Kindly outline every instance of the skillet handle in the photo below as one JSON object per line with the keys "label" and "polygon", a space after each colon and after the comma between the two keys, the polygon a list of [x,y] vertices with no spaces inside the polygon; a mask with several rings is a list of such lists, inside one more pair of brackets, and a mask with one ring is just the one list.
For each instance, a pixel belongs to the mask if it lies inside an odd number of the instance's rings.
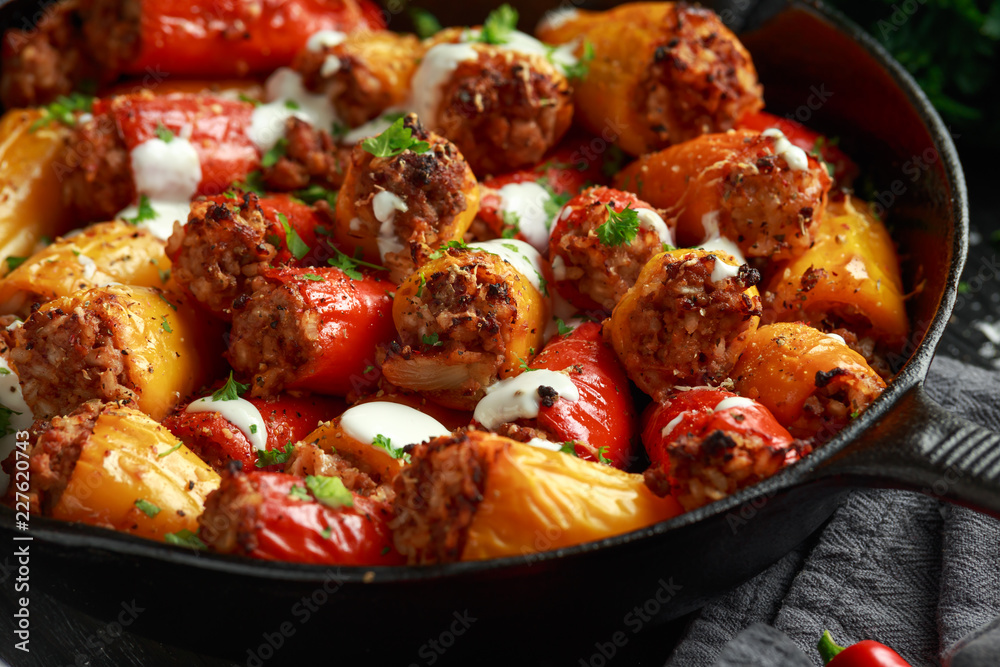
{"label": "skillet handle", "polygon": [[955,502],[1000,518],[1000,434],[952,414],[928,397],[922,383],[911,388],[891,410],[841,451],[819,465],[812,473],[816,477],[859,478],[864,485],[906,488]]}

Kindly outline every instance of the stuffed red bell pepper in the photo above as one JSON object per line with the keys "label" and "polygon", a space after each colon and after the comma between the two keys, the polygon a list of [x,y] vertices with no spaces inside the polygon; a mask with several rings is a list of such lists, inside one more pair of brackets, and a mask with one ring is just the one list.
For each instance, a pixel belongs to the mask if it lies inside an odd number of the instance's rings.
{"label": "stuffed red bell pepper", "polygon": [[829,166],[830,175],[838,185],[848,186],[859,173],[857,165],[840,149],[835,140],[830,140],[826,136],[790,119],[774,115],[764,111],[745,114],[736,125],[737,129],[747,129],[762,132],[770,128],[778,128],[791,143],[818,157]]}

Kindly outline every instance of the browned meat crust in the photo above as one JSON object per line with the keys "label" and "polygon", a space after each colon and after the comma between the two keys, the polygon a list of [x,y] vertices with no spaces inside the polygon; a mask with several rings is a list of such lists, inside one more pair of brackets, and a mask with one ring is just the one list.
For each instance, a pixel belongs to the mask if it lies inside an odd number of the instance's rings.
{"label": "browned meat crust", "polygon": [[310,310],[299,292],[284,284],[264,281],[252,294],[238,299],[233,313],[231,334],[227,356],[233,368],[242,373],[253,376],[251,391],[252,396],[272,396],[280,392],[288,382],[294,378],[300,369],[321,353],[318,343],[321,319],[316,311]]}
{"label": "browned meat crust", "polygon": [[611,328],[626,327],[627,353],[619,355],[631,379],[651,397],[675,385],[718,385],[727,377],[745,346],[747,337],[755,328],[761,309],[759,297],[745,292],[759,281],[759,273],[745,265],[740,267],[737,275],[719,282],[712,282],[712,275],[717,259],[712,254],[690,253],[678,256],[667,253],[650,281],[637,283],[626,298],[637,298],[636,306],[620,314],[617,308],[610,322]]}
{"label": "browned meat crust", "polygon": [[666,447],[670,459],[669,474],[657,463],[644,473],[647,485],[657,494],[663,496],[672,493],[687,511],[692,510],[725,497],[771,476],[786,465],[809,453],[810,446],[797,440],[789,448],[779,448],[767,445],[762,438],[756,435],[716,430],[702,440],[688,432]]}
{"label": "browned meat crust", "polygon": [[762,89],[749,56],[712,11],[676,3],[668,13],[651,63],[638,90],[637,108],[642,109],[647,123],[660,145],[678,143],[706,133],[724,131],[732,128],[745,112],[758,110],[762,105]]}
{"label": "browned meat crust", "polygon": [[287,143],[284,153],[273,166],[262,169],[263,181],[269,190],[285,192],[306,188],[310,183],[333,189],[339,188],[343,181],[348,151],[338,146],[326,130],[316,128],[296,117],[291,117],[286,122],[285,138]]}
{"label": "browned meat crust", "polygon": [[136,0],[66,0],[50,5],[33,30],[9,30],[5,33],[0,82],[0,100],[6,108],[47,104],[60,95],[67,95],[86,81],[102,84],[111,82],[118,77],[120,68],[138,53],[141,3]]}
{"label": "browned meat crust", "polygon": [[346,456],[337,451],[328,452],[313,443],[299,442],[295,447],[285,466],[285,472],[299,477],[314,476],[326,476],[339,478],[349,490],[359,495],[390,502],[395,498],[395,493],[391,486],[381,479],[380,475],[362,462]]}
{"label": "browned meat crust", "polygon": [[477,175],[482,177],[540,163],[547,151],[556,145],[568,129],[572,114],[571,88],[565,76],[543,58],[492,48],[482,48],[479,59],[461,64],[442,91],[441,102],[433,129],[454,142],[462,152]]}
{"label": "browned meat crust", "polygon": [[70,135],[58,159],[57,168],[62,171],[62,196],[64,204],[79,222],[113,220],[116,214],[135,200],[136,194],[132,176],[129,154],[111,114],[99,114],[90,120],[77,126]]}
{"label": "browned meat crust", "polygon": [[246,193],[238,206],[204,201],[192,203],[188,224],[175,230],[167,243],[167,254],[173,259],[172,276],[180,284],[187,288],[198,301],[215,315],[226,320],[232,319],[233,302],[238,296],[262,284],[260,274],[275,257],[276,248],[266,240],[269,227],[254,193]]}
{"label": "browned meat crust", "polygon": [[[29,439],[29,471],[30,475],[28,496],[30,512],[49,515],[68,483],[84,445],[92,433],[96,420],[107,405],[96,399],[83,404],[71,414],[64,417],[56,417],[49,422],[38,419],[32,427]],[[15,470],[16,450],[4,462],[4,470],[13,475]],[[12,505],[15,501],[13,484],[9,489],[5,502]]]}
{"label": "browned meat crust", "polygon": [[[123,348],[116,334],[119,324],[104,320],[99,309],[77,306],[71,313],[58,309],[34,312],[22,326],[13,331],[15,346],[10,352],[10,359],[20,378],[25,401],[31,408],[36,418],[46,418],[68,413],[83,403],[96,398],[108,401],[128,401],[137,399],[135,383],[131,380],[125,361],[128,351]],[[97,298],[113,300],[118,296],[110,293]]]}
{"label": "browned meat crust", "polygon": [[198,535],[210,549],[223,553],[250,552],[256,547],[256,534],[255,530],[257,511],[263,501],[262,497],[255,488],[250,477],[242,474],[222,475],[221,486],[207,497],[203,514],[198,519],[200,529]]}
{"label": "browned meat crust", "polygon": [[484,448],[463,434],[441,437],[416,447],[411,451],[412,463],[397,476],[394,485],[396,496],[393,506],[396,517],[391,524],[396,547],[412,565],[458,561],[463,551],[468,528],[482,499],[489,468],[502,450]]}

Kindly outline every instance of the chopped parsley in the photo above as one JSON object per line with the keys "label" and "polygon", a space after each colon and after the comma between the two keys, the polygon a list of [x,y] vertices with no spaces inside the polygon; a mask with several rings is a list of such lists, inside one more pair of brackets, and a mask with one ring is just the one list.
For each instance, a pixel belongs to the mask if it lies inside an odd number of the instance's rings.
{"label": "chopped parsley", "polygon": [[556,318],[556,321],[559,335],[565,336],[574,331],[574,328],[567,325],[565,323],[561,318]]}
{"label": "chopped parsley", "polygon": [[154,518],[162,510],[158,506],[142,498],[135,500],[134,505],[150,518]]}
{"label": "chopped parsley", "polygon": [[576,451],[576,445],[575,441],[567,441],[562,443],[559,451],[563,453],[571,455],[577,457],[578,455]]}
{"label": "chopped parsley", "polygon": [[167,319],[168,315],[162,315],[161,318],[161,327],[164,332],[169,333],[174,333]]}
{"label": "chopped parsley", "polygon": [[194,533],[187,529],[183,529],[175,533],[168,533],[163,536],[166,543],[175,545],[184,546],[201,550],[207,549],[205,543]]}
{"label": "chopped parsley", "polygon": [[178,443],[169,449],[161,453],[157,454],[157,458],[162,458],[176,451],[181,447],[182,443],[178,442]]}
{"label": "chopped parsley", "polygon": [[350,278],[354,280],[360,280],[364,277],[358,269],[361,266],[368,267],[377,270],[383,271],[387,270],[385,267],[366,262],[358,258],[352,258],[336,248],[332,248],[336,254],[328,260],[328,264],[341,270]]}
{"label": "chopped parsley", "polygon": [[404,118],[399,118],[392,125],[379,135],[363,140],[362,145],[364,150],[377,157],[390,157],[398,155],[408,150],[421,155],[431,149],[429,143],[412,138],[412,129],[404,126]]}
{"label": "chopped parsley", "polygon": [[155,132],[158,138],[165,143],[170,143],[175,137],[174,133],[162,124],[162,123],[158,123]]}
{"label": "chopped parsley", "polygon": [[861,411],[855,411],[851,413],[850,416],[851,419],[855,419],[859,416],[860,412]]}
{"label": "chopped parsley", "polygon": [[333,530],[331,526],[328,526],[322,530],[321,534],[324,539],[330,539],[332,535]]}
{"label": "chopped parsley", "polygon": [[513,211],[500,211],[500,216],[504,225],[504,227],[501,233],[501,237],[505,239],[510,239],[515,237],[520,231],[520,215]]}
{"label": "chopped parsley", "polygon": [[464,241],[458,240],[454,240],[452,241],[447,241],[431,254],[429,259],[433,260],[439,258],[444,255],[447,250],[452,249],[465,249],[469,247]]}
{"label": "chopped parsley", "polygon": [[288,142],[287,138],[280,138],[274,146],[264,153],[261,159],[261,167],[268,168],[274,166],[286,153]]}
{"label": "chopped parsley", "polygon": [[163,293],[158,291],[157,294],[160,299],[169,306],[172,310],[177,311],[177,306],[167,299]]}
{"label": "chopped parsley", "polygon": [[319,502],[333,508],[352,507],[354,503],[352,494],[344,485],[340,478],[328,476],[307,476],[305,479],[306,485]]}
{"label": "chopped parsley", "polygon": [[294,449],[293,443],[289,441],[283,449],[278,448],[267,450],[261,450],[257,452],[258,457],[255,464],[257,468],[263,468],[273,465],[286,463]]}
{"label": "chopped parsley", "polygon": [[160,280],[162,284],[166,284],[169,280],[171,276],[171,269],[157,269]]}
{"label": "chopped parsley", "polygon": [[326,280],[321,276],[316,274],[309,273],[299,276],[300,279],[308,281],[319,282],[323,282]]}
{"label": "chopped parsley", "polygon": [[22,413],[13,410],[5,406],[0,405],[0,437],[3,437],[15,432],[16,430],[11,423],[11,417],[14,415],[21,415]]}
{"label": "chopped parsley", "polygon": [[132,224],[137,224],[141,222],[155,220],[157,215],[151,204],[149,197],[146,194],[141,195],[137,209],[137,213],[134,217],[124,219]]}
{"label": "chopped parsley", "polygon": [[418,275],[419,275],[419,279],[418,286],[416,291],[416,295],[418,298],[422,297],[423,289],[426,284],[426,280],[424,275],[421,271]]}
{"label": "chopped parsley", "polygon": [[516,30],[518,19],[518,12],[507,3],[490,12],[483,24],[481,32],[476,40],[487,44],[500,45],[508,43],[511,33]]}
{"label": "chopped parsley", "polygon": [[260,100],[249,96],[243,93],[238,93],[238,99],[243,102],[248,103],[256,107],[260,106],[262,103]]}
{"label": "chopped parsley", "polygon": [[381,434],[377,434],[371,445],[381,448],[390,454],[393,458],[402,459],[406,462],[409,463],[411,459],[410,455],[404,452],[404,449],[400,447],[396,447],[391,444],[391,439]]}
{"label": "chopped parsley", "polygon": [[604,204],[609,214],[608,220],[596,229],[600,243],[609,246],[620,246],[630,244],[638,233],[639,223],[637,212],[629,207],[618,213],[608,204]]}
{"label": "chopped parsley", "polygon": [[663,243],[662,246],[662,252],[671,252],[678,249],[676,247],[672,245],[667,243]]}
{"label": "chopped parsley", "polygon": [[301,108],[299,103],[292,99],[285,99],[284,105],[287,109],[294,110],[298,110]]}
{"label": "chopped parsley", "polygon": [[374,366],[373,365],[367,365],[362,374],[367,376],[370,372],[374,370]]}
{"label": "chopped parsley", "polygon": [[258,430],[258,428],[257,424],[250,424],[249,431],[250,429],[251,434],[256,434]]}
{"label": "chopped parsley", "polygon": [[297,485],[292,485],[289,491],[288,496],[300,500],[307,501],[312,501],[312,496],[308,493],[306,489]]}
{"label": "chopped parsley", "polygon": [[564,66],[563,71],[566,77],[571,80],[582,80],[589,74],[589,66],[595,55],[593,45],[589,40],[585,40],[583,44],[583,52],[577,62],[573,64]]}
{"label": "chopped parsley", "polygon": [[260,171],[256,170],[247,174],[245,180],[241,181],[235,181],[232,186],[246,192],[252,192],[260,196],[264,195],[266,187],[263,181],[263,176]]}
{"label": "chopped parsley", "polygon": [[82,112],[88,113],[92,111],[94,97],[75,92],[67,96],[60,96],[53,102],[41,109],[42,116],[33,122],[29,128],[29,133],[32,133],[43,127],[47,126],[54,121],[71,127],[76,124],[75,112]]}
{"label": "chopped parsley", "polygon": [[237,400],[244,393],[249,389],[249,385],[243,384],[235,380],[231,371],[227,380],[223,387],[212,394],[212,402]]}
{"label": "chopped parsley", "polygon": [[519,363],[519,367],[522,371],[527,372],[534,371],[538,369],[529,367],[526,361],[518,356]]}
{"label": "chopped parsley", "polygon": [[325,200],[333,209],[336,205],[338,192],[334,190],[329,190],[317,184],[314,184],[304,189],[296,191],[292,194],[307,204],[312,205],[321,200]]}
{"label": "chopped parsley", "polygon": [[598,448],[596,453],[598,461],[603,464],[608,464],[609,466],[612,462],[611,459],[606,456],[606,454],[609,448],[608,446],[604,446]]}
{"label": "chopped parsley", "polygon": [[18,267],[26,261],[27,257],[12,256],[8,256],[5,260],[8,270],[12,271]]}
{"label": "chopped parsley", "polygon": [[424,9],[411,7],[408,11],[416,33],[422,39],[426,39],[436,34],[442,30],[442,26],[438,19],[430,12]]}
{"label": "chopped parsley", "polygon": [[11,373],[10,369],[0,367],[0,375],[10,375]]}
{"label": "chopped parsley", "polygon": [[290,225],[286,216],[282,213],[278,213],[277,216],[285,232],[285,240],[288,249],[295,258],[299,260],[303,259],[309,253],[311,249],[301,238],[297,232]]}
{"label": "chopped parsley", "polygon": [[422,340],[423,344],[433,347],[438,346],[442,346],[443,342],[439,340],[439,336],[437,332],[430,334],[426,334],[422,336]]}

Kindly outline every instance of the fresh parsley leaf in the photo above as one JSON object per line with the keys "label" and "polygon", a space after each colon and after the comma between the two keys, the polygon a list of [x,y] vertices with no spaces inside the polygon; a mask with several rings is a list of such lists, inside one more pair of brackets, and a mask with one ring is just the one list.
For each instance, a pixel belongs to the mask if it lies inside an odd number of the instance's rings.
{"label": "fresh parsley leaf", "polygon": [[154,518],[162,510],[158,506],[142,498],[135,500],[134,505],[150,518]]}
{"label": "fresh parsley leaf", "polygon": [[608,446],[598,447],[596,454],[599,462],[603,464],[608,464],[609,466],[612,462],[611,459],[606,456],[606,454],[609,448]]}
{"label": "fresh parsley leaf", "polygon": [[10,369],[0,367],[0,375],[10,375],[11,373]]}
{"label": "fresh parsley leaf", "polygon": [[294,110],[298,110],[301,108],[299,103],[292,99],[285,99],[284,105],[287,109]]}
{"label": "fresh parsley leaf", "polygon": [[663,243],[662,246],[662,252],[670,252],[678,249],[676,247],[672,245],[667,243]]}
{"label": "fresh parsley leaf", "polygon": [[0,405],[0,438],[11,434],[16,430],[11,423],[11,417],[14,415],[21,415],[22,413],[13,410],[5,406]]}
{"label": "fresh parsley leaf", "polygon": [[162,284],[166,284],[169,280],[171,276],[171,269],[157,269],[159,278]]}
{"label": "fresh parsley leaf", "polygon": [[585,40],[583,44],[583,51],[576,63],[564,66],[563,71],[566,77],[571,80],[582,80],[588,75],[590,63],[593,59],[595,54],[593,45],[589,40]]}
{"label": "fresh parsley leaf", "polygon": [[273,465],[286,463],[295,448],[290,440],[283,449],[278,448],[267,450],[261,450],[257,452],[257,460],[255,464],[257,468],[264,468]]}
{"label": "fresh parsley leaf", "polygon": [[442,346],[443,342],[439,340],[439,336],[437,332],[430,334],[426,334],[422,336],[422,341],[424,345],[432,346],[433,347],[438,346]]}
{"label": "fresh parsley leaf", "polygon": [[374,370],[375,367],[372,365],[367,365],[363,372],[363,375],[367,376],[370,372]]}
{"label": "fresh parsley leaf", "polygon": [[223,387],[212,394],[212,398],[213,402],[222,401],[229,401],[236,400],[249,389],[249,385],[243,384],[235,380],[231,371],[227,380]]}
{"label": "fresh parsley leaf", "polygon": [[422,39],[426,39],[436,34],[442,30],[442,26],[438,19],[431,13],[425,9],[411,7],[408,11],[416,33]]}
{"label": "fresh parsley leaf", "polygon": [[354,280],[361,280],[363,276],[358,269],[359,265],[381,271],[387,271],[386,267],[366,262],[360,259],[351,257],[336,248],[332,248],[336,254],[328,260],[328,265],[338,268],[342,271],[350,278]]}
{"label": "fresh parsley leaf", "polygon": [[322,282],[326,280],[323,277],[317,274],[307,273],[299,276],[300,279],[309,281],[318,282]]}
{"label": "fresh parsley leaf", "polygon": [[567,441],[562,443],[559,451],[563,453],[578,457],[576,450],[576,445],[575,441]]}
{"label": "fresh parsley leaf", "polygon": [[137,210],[137,214],[131,218],[126,218],[126,221],[136,225],[141,222],[155,220],[157,215],[151,204],[149,197],[143,193],[140,198]]}
{"label": "fresh parsley leaf", "polygon": [[306,489],[297,485],[292,485],[288,492],[289,497],[295,498],[299,500],[308,501],[312,501],[312,496],[308,493]]}
{"label": "fresh parsley leaf", "polygon": [[504,227],[501,234],[501,238],[509,239],[514,238],[520,231],[520,216],[517,212],[511,211],[500,211],[500,216],[502,220]]}
{"label": "fresh parsley leaf", "polygon": [[256,107],[260,106],[262,103],[260,100],[249,96],[243,93],[239,93],[238,98],[239,100],[250,104]]}
{"label": "fresh parsley leaf", "polygon": [[178,442],[177,444],[164,452],[157,454],[157,458],[163,458],[177,450],[181,447],[182,443]]}
{"label": "fresh parsley leaf", "polygon": [[418,286],[416,291],[416,295],[419,299],[422,297],[423,289],[426,284],[426,280],[424,275],[421,271],[419,274],[419,281]]}
{"label": "fresh parsley leaf", "polygon": [[18,267],[26,261],[28,257],[8,256],[5,260],[7,265],[8,271],[12,271]]}
{"label": "fresh parsley leaf", "polygon": [[237,195],[232,190],[222,193],[225,198],[234,200],[238,199]]}
{"label": "fresh parsley leaf", "polygon": [[379,135],[363,140],[362,145],[364,150],[377,157],[391,157],[402,153],[408,149],[420,155],[431,149],[429,143],[412,138],[412,130],[404,125],[404,119],[400,118]]}
{"label": "fresh parsley leaf", "polygon": [[249,173],[243,181],[235,181],[231,186],[246,192],[252,192],[260,196],[265,195],[266,187],[263,181],[263,174],[256,170]]}
{"label": "fresh parsley leaf", "polygon": [[527,372],[538,370],[530,367],[525,360],[519,357],[518,356],[519,363],[519,367],[522,371]]}
{"label": "fresh parsley leaf", "polygon": [[490,13],[485,20],[480,34],[477,41],[489,44],[498,45],[506,44],[510,38],[510,34],[517,29],[518,13],[511,5],[505,3]]}
{"label": "fresh parsley leaf", "polygon": [[162,123],[158,123],[155,132],[158,138],[165,143],[170,143],[175,137],[174,133],[163,125]]}
{"label": "fresh parsley leaf", "polygon": [[411,458],[409,454],[404,452],[403,448],[397,448],[391,444],[391,439],[381,434],[377,434],[371,445],[381,448],[386,451],[394,458],[399,459],[403,459],[406,463],[410,462]]}
{"label": "fresh parsley leaf", "polygon": [[573,331],[574,331],[574,328],[567,325],[565,323],[561,318],[556,318],[556,321],[559,335],[567,335]]}
{"label": "fresh parsley leaf", "polygon": [[333,190],[329,190],[317,184],[314,184],[304,189],[296,191],[293,194],[307,204],[312,205],[321,200],[325,200],[329,204],[332,209],[336,207],[338,191]]}
{"label": "fresh parsley leaf", "polygon": [[187,529],[183,529],[175,533],[168,533],[163,536],[166,543],[175,545],[184,546],[201,550],[207,549],[205,543],[194,533]]}
{"label": "fresh parsley leaf", "polygon": [[859,416],[860,412],[861,411],[855,411],[851,413],[850,416],[851,419],[855,419]]}
{"label": "fresh parsley leaf", "polygon": [[310,252],[311,248],[304,242],[296,231],[291,228],[286,216],[282,213],[278,213],[278,219],[284,229],[286,237],[285,238],[287,247],[294,257],[299,260],[303,259]]}
{"label": "fresh parsley leaf", "polygon": [[328,526],[322,530],[321,534],[324,539],[330,539],[332,535],[333,530],[331,526]]}
{"label": "fresh parsley leaf", "polygon": [[433,260],[439,258],[444,255],[447,250],[452,249],[464,249],[469,247],[464,241],[456,240],[452,240],[444,243],[430,255],[429,259]]}
{"label": "fresh parsley leaf", "polygon": [[249,431],[250,429],[251,434],[256,434],[258,430],[258,428],[257,424],[250,424]]}
{"label": "fresh parsley leaf", "polygon": [[161,327],[164,332],[169,333],[174,333],[167,319],[167,315],[163,315],[161,318]]}
{"label": "fresh parsley leaf", "polygon": [[275,165],[286,153],[288,142],[287,138],[281,138],[276,142],[274,146],[264,153],[261,159],[261,166],[265,168],[269,168]]}
{"label": "fresh parsley leaf", "polygon": [[57,122],[71,127],[76,125],[76,112],[87,113],[92,111],[94,97],[75,92],[67,96],[60,96],[53,102],[41,109],[42,116],[33,122],[29,129],[30,134],[41,128],[47,126],[53,122]]}
{"label": "fresh parsley leaf", "polygon": [[352,507],[354,503],[352,494],[345,486],[340,478],[328,476],[307,476],[305,479],[306,485],[318,501],[333,508]]}
{"label": "fresh parsley leaf", "polygon": [[636,211],[627,206],[621,213],[617,212],[608,204],[604,204],[609,215],[608,220],[596,229],[600,243],[609,246],[620,246],[630,244],[638,233],[639,221]]}

